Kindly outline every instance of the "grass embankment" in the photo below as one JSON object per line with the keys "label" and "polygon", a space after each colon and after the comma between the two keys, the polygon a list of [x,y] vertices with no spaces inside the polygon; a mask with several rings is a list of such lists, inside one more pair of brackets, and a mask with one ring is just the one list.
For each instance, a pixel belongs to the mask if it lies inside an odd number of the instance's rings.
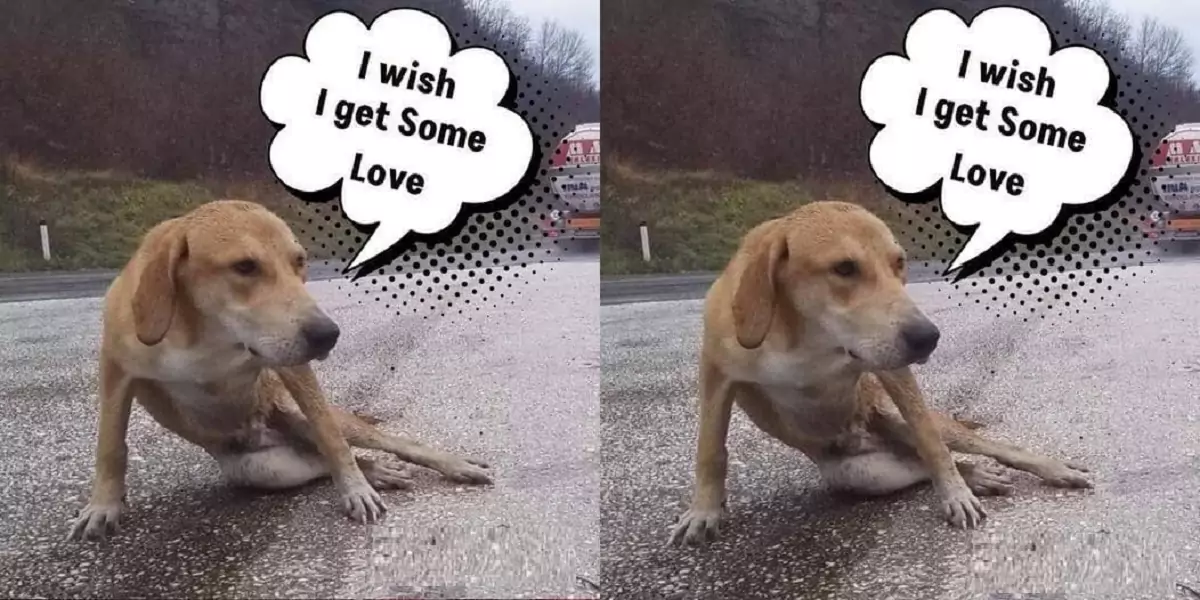
{"label": "grass embankment", "polygon": [[[945,251],[925,246],[927,228],[917,231],[935,208],[931,205],[907,205],[890,197],[878,184],[837,182],[768,182],[748,180],[706,172],[644,172],[621,163],[606,162],[603,183],[602,274],[607,275],[716,271],[724,267],[745,232],[762,221],[783,215],[806,203],[821,200],[845,200],[861,204],[889,223],[914,260],[945,259]],[[648,263],[642,260],[638,225],[643,221],[648,224],[652,260]]]}
{"label": "grass embankment", "polygon": [[[308,208],[292,198],[276,183],[181,182],[150,180],[111,172],[68,172],[44,170],[10,160],[0,163],[0,272],[67,269],[71,270],[117,268],[124,264],[146,231],[161,220],[180,215],[203,203],[221,198],[237,198],[261,202],[294,225],[308,220]],[[44,218],[48,226],[52,258],[49,262],[43,260],[38,222]]]}

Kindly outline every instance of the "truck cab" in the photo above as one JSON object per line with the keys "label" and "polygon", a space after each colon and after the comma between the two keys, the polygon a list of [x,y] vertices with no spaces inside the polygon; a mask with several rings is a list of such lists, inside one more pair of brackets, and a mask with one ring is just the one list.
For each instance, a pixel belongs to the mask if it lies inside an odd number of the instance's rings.
{"label": "truck cab", "polygon": [[1200,241],[1200,123],[1185,123],[1179,125],[1162,140],[1151,160],[1150,172],[1153,190],[1160,204],[1160,209],[1152,211],[1145,226],[1146,236],[1152,239],[1171,242]]}
{"label": "truck cab", "polygon": [[600,123],[585,123],[577,126],[573,131],[563,138],[551,159],[550,174],[554,191],[560,201],[542,227],[547,237],[565,239],[600,239]]}

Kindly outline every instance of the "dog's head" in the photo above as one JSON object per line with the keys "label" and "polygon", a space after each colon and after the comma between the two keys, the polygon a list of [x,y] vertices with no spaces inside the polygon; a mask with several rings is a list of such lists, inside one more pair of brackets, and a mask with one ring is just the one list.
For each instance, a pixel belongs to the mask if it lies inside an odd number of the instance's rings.
{"label": "dog's head", "polygon": [[133,298],[133,311],[138,340],[150,346],[161,342],[174,322],[180,327],[204,333],[206,342],[229,343],[260,357],[265,364],[273,366],[295,365],[326,357],[338,340],[339,328],[318,306],[306,288],[306,252],[283,220],[258,204],[236,201],[211,202],[180,218],[163,223],[145,237],[141,251],[144,262]]}
{"label": "dog's head", "polygon": [[746,261],[734,295],[733,314],[739,343],[746,348],[760,347],[775,318],[778,326],[798,329],[792,335],[816,333],[871,370],[897,368],[928,359],[939,339],[939,330],[917,307],[905,290],[906,274],[905,254],[886,224],[858,205],[839,202],[820,202],[804,206],[790,215],[761,225],[748,235],[741,250]]}

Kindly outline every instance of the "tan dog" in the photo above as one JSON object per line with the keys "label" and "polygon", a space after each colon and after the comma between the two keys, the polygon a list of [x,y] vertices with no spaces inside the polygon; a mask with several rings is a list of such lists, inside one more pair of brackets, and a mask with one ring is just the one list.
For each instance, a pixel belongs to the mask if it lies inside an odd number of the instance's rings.
{"label": "tan dog", "polygon": [[700,366],[700,410],[693,502],[673,527],[671,541],[695,542],[716,536],[725,505],[727,461],[726,440],[732,407],[736,402],[758,428],[809,456],[831,489],[866,495],[887,494],[931,479],[951,524],[972,528],[986,516],[975,494],[1006,494],[1012,483],[1000,469],[953,461],[950,451],[987,455],[1008,466],[1030,472],[1059,487],[1090,487],[1082,468],[977,436],[969,425],[928,410],[909,365],[926,360],[938,344],[939,332],[907,295],[905,253],[885,224],[860,206],[839,202],[817,202],[755,227],[707,294]]}
{"label": "tan dog", "polygon": [[404,488],[409,486],[407,472],[353,454],[351,446],[386,451],[410,462],[431,468],[458,482],[490,483],[485,464],[463,459],[378,430],[362,418],[329,406],[309,362],[326,358],[340,336],[338,326],[321,311],[306,289],[306,252],[283,221],[257,203],[219,200],[154,227],[106,293],[100,371],[98,439],[92,497],[72,526],[70,538],[99,537],[116,530],[124,505],[127,458],[126,433],[134,397],[160,425],[209,452],[232,484],[267,489],[288,488],[331,475],[349,515],[357,521],[375,521],[387,508],[374,488]]}

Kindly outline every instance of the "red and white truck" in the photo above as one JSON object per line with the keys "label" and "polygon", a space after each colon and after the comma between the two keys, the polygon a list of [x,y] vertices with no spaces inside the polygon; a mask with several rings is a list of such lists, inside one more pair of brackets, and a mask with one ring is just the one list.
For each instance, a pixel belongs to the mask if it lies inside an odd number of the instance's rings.
{"label": "red and white truck", "polygon": [[579,125],[561,141],[557,150],[551,158],[551,170],[552,186],[565,208],[553,210],[543,228],[547,237],[567,239],[600,239],[600,123],[587,123]]}
{"label": "red and white truck", "polygon": [[1151,158],[1151,171],[1152,187],[1162,206],[1161,210],[1152,210],[1146,230],[1147,236],[1160,241],[1177,241],[1200,240],[1200,123],[1185,123],[1178,126],[1160,142],[1160,146]]}

